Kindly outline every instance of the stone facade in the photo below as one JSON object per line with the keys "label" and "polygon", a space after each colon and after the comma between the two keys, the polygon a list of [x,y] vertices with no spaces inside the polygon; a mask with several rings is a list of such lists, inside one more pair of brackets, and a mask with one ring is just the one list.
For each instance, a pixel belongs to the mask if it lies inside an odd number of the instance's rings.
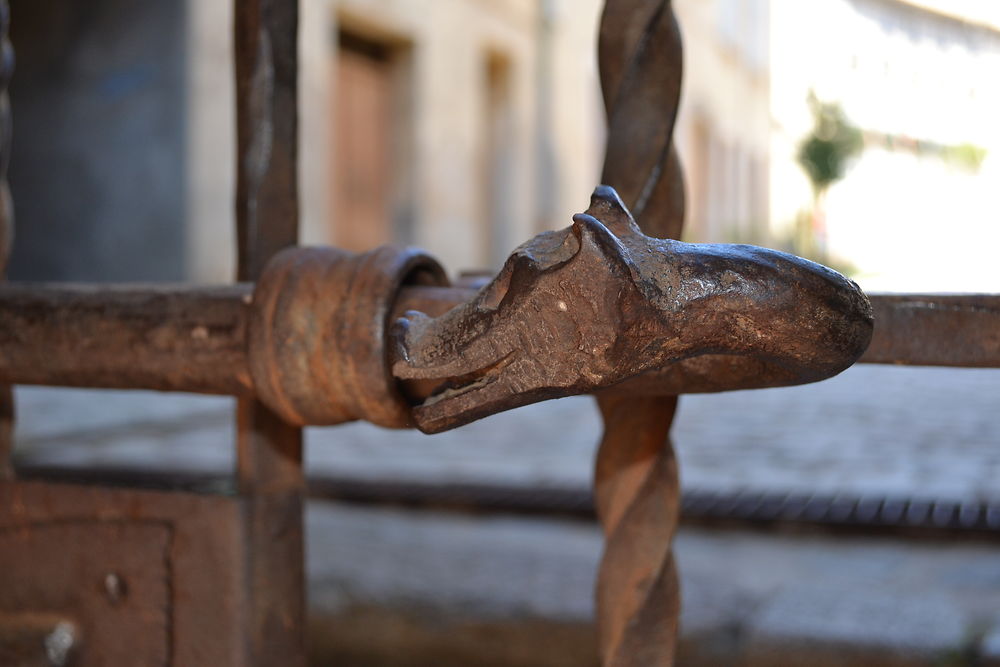
{"label": "stone facade", "polygon": [[[451,269],[494,267],[519,243],[540,230],[568,224],[571,214],[585,208],[599,172],[603,115],[597,91],[593,33],[600,4],[595,0],[502,1],[441,0],[433,3],[365,0],[317,0],[301,4],[301,165],[304,240],[314,243],[342,242],[345,229],[377,214],[346,199],[365,194],[337,183],[338,171],[359,166],[338,164],[351,151],[350,132],[370,133],[372,150],[383,150],[380,139],[389,136],[387,160],[373,179],[388,195],[386,232],[365,238],[415,244],[429,249]],[[189,1],[191,94],[188,113],[190,154],[188,217],[192,276],[200,280],[223,280],[230,275],[232,235],[228,226],[232,179],[230,52],[228,45],[229,3],[208,3]],[[383,66],[386,92],[371,91],[380,85],[378,66],[359,74],[368,88],[347,91],[342,69],[347,41],[371,52]],[[346,129],[333,121],[340,105],[362,96],[389,96],[389,112],[380,112],[379,101],[370,107],[383,117],[365,121],[363,113]],[[382,123],[382,133],[368,123]]]}

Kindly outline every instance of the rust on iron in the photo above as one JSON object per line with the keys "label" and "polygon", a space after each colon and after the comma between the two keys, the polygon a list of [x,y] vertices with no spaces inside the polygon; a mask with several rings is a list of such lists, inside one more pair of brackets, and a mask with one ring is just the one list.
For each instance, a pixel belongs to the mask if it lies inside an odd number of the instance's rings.
{"label": "rust on iron", "polygon": [[322,425],[362,419],[384,427],[397,428],[412,426],[409,403],[390,373],[385,342],[397,296],[404,285],[448,286],[444,270],[430,256],[414,249],[386,246],[358,255],[333,248],[296,248],[283,251],[269,263],[255,291],[249,334],[251,373],[258,396],[290,423]]}
{"label": "rust on iron", "polygon": [[[153,491],[34,481],[0,482],[0,654],[46,641],[64,623],[71,624],[72,636],[67,638],[65,630],[48,640],[51,649],[63,648],[67,666],[100,667],[107,665],[206,665],[236,667],[252,664],[243,620],[249,607],[244,559],[243,499],[173,491]],[[0,664],[60,664],[39,662],[9,662],[0,657]],[[4,637],[6,623],[17,633]],[[45,657],[59,657],[55,650]]]}
{"label": "rust on iron", "polygon": [[616,189],[644,230],[651,235],[663,238],[679,238],[683,222],[685,206],[682,173],[672,138],[682,80],[682,48],[679,29],[669,0],[607,0],[602,13],[598,39],[598,61],[602,91],[608,122],[608,134],[601,181]]}
{"label": "rust on iron", "polygon": [[842,276],[809,261],[776,251],[749,246],[685,243],[648,237],[642,234],[612,188],[597,188],[588,211],[575,217],[574,226],[558,232],[543,233],[515,251],[498,276],[471,301],[435,319],[414,311],[397,322],[395,376],[405,379],[437,379],[441,383],[436,393],[412,410],[418,426],[429,433],[444,430],[499,411],[550,398],[590,392],[701,353],[743,355],[767,359],[793,371],[802,383],[838,373],[860,357],[872,334],[870,306],[860,289]]}
{"label": "rust on iron", "polygon": [[237,281],[252,281],[258,279],[267,263],[279,250],[297,244],[299,211],[298,188],[298,86],[298,3],[294,0],[234,0],[234,23],[237,154],[236,159]]}
{"label": "rust on iron", "polygon": [[672,538],[679,521],[680,507],[677,465],[669,434],[678,398],[657,396],[640,398],[623,397],[603,398],[599,402],[605,429],[596,460],[594,498],[595,508],[605,535],[605,546],[598,572],[596,588],[598,644],[603,665],[670,665],[676,648],[680,602],[678,578],[672,552]]}
{"label": "rust on iron", "polygon": [[[605,393],[597,398],[605,428],[595,458],[594,495],[606,541],[596,584],[598,645],[603,666],[672,665],[676,647],[680,597],[671,544],[678,525],[679,487],[670,430],[677,406],[677,396],[684,388],[675,386],[675,391],[641,399],[642,410],[630,414],[623,399]],[[607,0],[601,17],[598,45],[598,62],[609,131],[602,180],[621,189],[644,231],[661,238],[679,238],[684,220],[685,204],[682,172],[672,139],[682,83],[682,43],[670,1]],[[727,377],[712,366],[706,376],[727,385],[738,378]],[[639,655],[630,654],[644,640],[648,647]],[[723,358],[760,361],[750,355]],[[644,550],[632,550],[632,542],[640,542]],[[644,381],[640,375],[622,386]],[[673,378],[687,379],[686,373],[674,373]]]}
{"label": "rust on iron", "polygon": [[973,294],[961,295],[907,294],[881,294],[871,296],[876,322],[876,329],[871,345],[859,361],[865,363],[1000,368],[1000,295]]}
{"label": "rust on iron", "polygon": [[[668,395],[643,399],[641,410],[631,414],[621,397],[606,395],[597,397],[605,427],[595,461],[595,502],[607,541],[596,585],[599,650],[603,666],[673,665],[680,601],[671,544],[678,522],[679,491],[673,448],[669,433],[676,409],[676,398]],[[602,13],[598,49],[599,68],[609,130],[602,180],[620,189],[645,231],[657,237],[680,238],[685,208],[682,174],[672,137],[681,88],[683,54],[680,34],[670,1],[608,0]],[[706,376],[725,385],[733,378],[719,376],[712,367]]]}
{"label": "rust on iron", "polygon": [[[298,0],[234,0],[234,30],[237,144],[236,226],[238,245],[237,281],[258,281],[267,262],[281,250],[298,242],[298,23]],[[252,665],[305,665],[305,581],[304,577],[302,439],[301,429],[284,421],[275,412],[255,398],[242,398],[237,405],[237,482],[246,502],[247,576],[246,585],[249,598],[246,633]]]}
{"label": "rust on iron", "polygon": [[13,383],[112,388],[138,388],[218,394],[251,395],[253,390],[246,359],[248,309],[252,294],[250,285],[199,287],[172,285],[142,285],[120,286],[71,284],[59,285],[11,284],[0,288],[0,378]]}

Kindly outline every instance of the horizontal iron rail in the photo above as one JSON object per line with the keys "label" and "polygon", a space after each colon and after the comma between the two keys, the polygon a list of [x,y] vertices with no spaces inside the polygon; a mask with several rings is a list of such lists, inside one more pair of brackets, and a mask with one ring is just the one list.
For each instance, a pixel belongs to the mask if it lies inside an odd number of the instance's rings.
{"label": "horizontal iron rail", "polygon": [[167,285],[126,285],[5,283],[0,294],[0,375],[6,383],[17,384],[146,389],[240,395],[252,393],[246,357],[247,307],[253,293],[251,284],[213,287]]}
{"label": "horizontal iron rail", "polygon": [[[958,537],[1000,540],[1000,500],[958,502],[940,499],[849,494],[834,495],[739,491],[711,491],[691,489],[682,493],[681,519],[684,524],[694,526],[788,530],[798,529],[925,538]],[[595,516],[592,491],[581,487],[540,487],[477,483],[431,483],[377,480],[327,476],[309,476],[308,493],[312,499],[356,504],[444,511],[594,520]],[[27,479],[45,479],[51,481],[226,494],[234,492],[232,478],[203,473],[151,471],[128,468],[94,468],[82,469],[35,465],[18,466],[18,476]]]}
{"label": "horizontal iron rail", "polygon": [[[0,381],[13,384],[172,391],[243,396],[254,395],[247,354],[247,334],[254,287],[249,282],[226,286],[62,284],[8,283],[0,287]],[[417,309],[436,315],[474,295],[474,289],[407,287],[399,298],[401,310]]]}
{"label": "horizontal iron rail", "polygon": [[875,328],[873,340],[859,362],[866,363],[993,368],[1000,368],[1000,294],[879,294],[870,296],[875,318]]}
{"label": "horizontal iron rail", "polygon": [[[254,394],[248,366],[246,336],[253,286],[248,283],[222,287],[73,285],[16,283],[0,286],[0,382],[15,384],[142,389],[248,396]],[[876,318],[874,337],[861,363],[1000,368],[1000,295],[876,295],[871,296]],[[396,311],[420,310],[434,316],[470,299],[476,290],[465,287],[413,287],[402,289]],[[414,399],[425,398],[431,387],[406,382],[407,391]]]}

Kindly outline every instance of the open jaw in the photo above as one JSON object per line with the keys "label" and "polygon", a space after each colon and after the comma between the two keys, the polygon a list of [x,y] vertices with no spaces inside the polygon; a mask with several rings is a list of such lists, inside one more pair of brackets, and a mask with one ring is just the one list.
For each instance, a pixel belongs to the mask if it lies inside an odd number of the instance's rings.
{"label": "open jaw", "polygon": [[443,377],[432,374],[432,369],[425,369],[411,375],[425,381],[440,381],[425,400],[413,407],[413,416],[419,429],[426,433],[436,433],[463,425],[493,413],[521,405],[524,398],[517,395],[504,371],[519,358],[517,351],[512,350],[491,363],[472,371],[460,375]]}
{"label": "open jaw", "polygon": [[476,370],[458,376],[445,378],[442,383],[433,389],[431,394],[420,406],[427,407],[441,401],[449,400],[485,387],[497,381],[503,369],[513,361],[515,354],[512,350],[494,362]]}

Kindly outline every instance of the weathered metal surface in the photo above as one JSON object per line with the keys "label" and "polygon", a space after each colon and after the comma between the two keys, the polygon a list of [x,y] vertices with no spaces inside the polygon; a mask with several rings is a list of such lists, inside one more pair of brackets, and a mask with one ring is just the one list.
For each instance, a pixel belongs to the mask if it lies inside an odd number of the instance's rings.
{"label": "weathered metal surface", "polygon": [[689,244],[643,236],[613,190],[603,186],[595,192],[590,209],[565,230],[540,235],[514,252],[497,278],[471,301],[435,319],[414,311],[398,322],[395,376],[407,379],[438,379],[438,392],[412,410],[419,428],[429,433],[451,428],[483,416],[544,399],[593,391],[676,361],[705,353],[742,355],[767,358],[793,371],[802,383],[836,374],[854,362],[869,342],[872,326],[869,302],[855,284],[821,266],[780,252],[748,246]]}
{"label": "weathered metal surface", "polygon": [[[486,291],[445,287],[442,270],[422,253],[384,248],[360,256],[331,249],[290,249],[268,268],[252,299],[249,285],[207,288],[24,285],[0,287],[0,378],[19,383],[158,389],[259,396],[291,422],[316,424],[363,418],[385,425],[405,425],[409,414],[386,371],[386,321],[408,308],[438,315],[464,299],[466,303],[422,332],[423,340],[451,336],[444,328],[486,312],[490,316],[488,335],[473,339],[460,360],[453,355],[445,368],[431,363],[417,369],[421,352],[399,367],[409,382],[403,388],[410,400],[426,400],[442,383],[493,363],[474,355],[493,354],[496,341],[535,333],[550,320],[563,341],[550,341],[528,361],[539,364],[537,383],[548,382],[543,373],[588,372],[583,378],[532,394],[524,373],[515,375],[518,395],[512,404],[610,386],[634,374],[643,377],[611,387],[612,392],[633,395],[794,383],[836,371],[861,338],[848,339],[854,321],[845,321],[821,353],[814,338],[864,302],[848,303],[857,291],[844,280],[807,262],[771,251],[740,246],[701,246],[649,239],[639,234],[611,190],[599,189],[591,212],[604,220],[582,215],[572,230],[541,235],[520,250]],[[586,345],[606,348],[603,371],[575,338],[580,326],[604,323]],[[824,290],[846,290],[848,301],[836,306],[824,302]],[[599,303],[606,307],[604,319],[587,316]],[[442,408],[434,397],[417,412]],[[737,362],[754,374],[726,372]],[[748,339],[745,333],[754,326],[765,332]],[[503,308],[489,309],[489,300],[500,298]],[[572,262],[561,257],[578,247]],[[508,285],[514,285],[512,294],[497,295]],[[416,314],[409,322],[427,322]]]}
{"label": "weathered metal surface", "polygon": [[[249,372],[246,334],[253,286],[246,284],[218,287],[19,283],[0,287],[0,379],[15,384],[154,389],[216,394],[247,395],[254,392]],[[869,294],[876,320],[871,344],[858,362],[867,363],[985,367],[1000,367],[1000,295],[903,294]],[[800,383],[797,373],[767,358],[707,354],[678,361],[607,389],[603,393],[638,396],[712,392]],[[435,317],[476,298],[476,288],[402,285],[394,302],[392,320],[412,310]],[[439,382],[404,381],[403,388],[413,403],[427,399]]]}
{"label": "weathered metal surface", "polygon": [[[629,399],[607,395],[597,396],[605,428],[595,460],[595,504],[607,537],[596,586],[599,651],[603,666],[672,665],[676,649],[680,596],[671,546],[679,514],[679,488],[670,430],[677,405],[676,396],[658,396],[641,399],[641,411],[628,410]],[[670,1],[607,0],[601,19],[598,48],[600,76],[609,128],[602,180],[620,189],[645,233],[662,238],[680,238],[685,206],[682,173],[672,139],[683,75],[681,38]],[[708,377],[719,378],[712,368]]]}
{"label": "weathered metal surface", "polygon": [[923,294],[882,294],[871,296],[876,322],[875,337],[860,361],[866,363],[1000,368],[1000,295],[969,294],[965,295]]}
{"label": "weathered metal surface", "polygon": [[14,469],[12,460],[15,416],[14,399],[12,388],[7,385],[0,385],[0,480],[14,479]]}
{"label": "weathered metal surface", "polygon": [[[235,0],[234,25],[237,134],[236,216],[238,247],[237,281],[254,281],[259,279],[267,262],[282,249],[296,244],[298,236],[298,213],[297,154],[298,0]],[[252,665],[305,665],[305,598],[302,499],[302,430],[285,422],[257,399],[241,399],[238,404],[237,477],[240,489],[247,502],[248,559],[246,583],[249,597],[247,635]]]}
{"label": "weathered metal surface", "polygon": [[247,598],[245,636],[252,665],[303,665],[305,660],[305,589],[304,566],[302,446],[301,430],[288,424],[256,400],[239,400],[237,414],[237,481],[245,506],[244,520],[246,533],[246,580]]}
{"label": "weathered metal surface", "polygon": [[[0,379],[9,383],[110,388],[135,388],[246,396],[254,392],[247,357],[247,324],[253,286],[248,283],[222,287],[58,284],[21,284],[0,286]],[[876,321],[871,343],[859,361],[865,363],[983,367],[1000,367],[1000,295],[899,294],[870,294]],[[795,371],[764,357],[705,354],[672,363],[606,389],[604,393],[638,396],[709,392],[795,384],[802,381]],[[412,310],[436,316],[476,298],[477,290],[466,287],[443,287],[403,284],[393,304],[393,320]],[[428,399],[439,382],[404,381],[403,388],[412,402]],[[371,294],[373,300],[385,299],[385,295]]]}
{"label": "weathered metal surface", "polygon": [[[112,388],[135,388],[238,395],[253,393],[247,357],[247,324],[253,287],[247,284],[219,287],[57,284],[21,284],[0,286],[0,378],[11,383]],[[753,370],[739,388],[761,386],[766,380],[781,384],[781,375],[762,373],[760,369],[784,370],[764,360],[711,355],[681,361],[613,389],[625,393],[674,393],[684,391],[715,391],[730,387],[717,385],[721,370],[740,363]],[[412,309],[434,316],[474,299],[477,291],[468,288],[404,285],[395,301],[393,319]],[[414,401],[427,398],[434,386],[407,382],[406,387]],[[876,341],[885,334],[883,328],[876,328]],[[371,294],[371,300],[378,301],[387,295]]]}
{"label": "weathered metal surface", "polygon": [[602,181],[616,189],[646,233],[661,238],[679,238],[683,222],[685,204],[682,176],[672,138],[682,80],[682,52],[680,34],[669,0],[607,0],[602,14],[598,42],[598,60],[602,90],[608,121],[608,133]]}
{"label": "weathered metal surface", "polygon": [[[219,287],[22,283],[0,286],[0,380],[19,384],[167,390],[217,394],[248,395],[254,392],[249,368],[247,335],[253,287],[250,283]],[[605,393],[632,395],[667,395],[777,386],[801,382],[796,373],[766,358],[708,354],[681,360],[606,389]],[[943,347],[950,359],[982,360],[991,365],[995,355],[991,326],[1000,296],[975,297],[978,305],[961,307],[966,326],[950,331],[953,345]],[[477,290],[469,287],[443,287],[403,284],[394,302],[392,320],[413,309],[435,317],[476,298]],[[896,339],[943,349],[923,332],[921,321],[889,319],[877,321],[870,349],[885,349]],[[439,382],[404,381],[402,388],[413,403],[428,399]],[[947,312],[967,297],[932,295],[919,297],[921,302],[945,303]],[[871,299],[877,310],[883,310],[883,300],[902,297],[875,295]],[[866,352],[861,360],[880,364],[888,360]],[[941,363],[943,357],[921,352],[920,360]],[[370,298],[377,301],[387,297],[373,293]]]}
{"label": "weathered metal surface", "polygon": [[599,400],[605,430],[596,458],[594,500],[598,517],[603,527],[606,541],[597,579],[598,643],[603,665],[652,665],[669,664],[675,652],[680,602],[676,569],[672,553],[672,539],[679,520],[678,472],[669,433],[677,403],[676,397],[616,398]]}
{"label": "weathered metal surface", "polygon": [[334,424],[361,418],[381,426],[396,428],[412,426],[409,404],[390,372],[386,347],[390,317],[401,287],[407,284],[448,285],[444,269],[422,251],[385,246],[367,253],[356,254],[331,248],[298,248],[282,251],[268,266],[255,292],[249,339],[251,370],[257,395],[292,424]]}
{"label": "weathered metal surface", "polygon": [[247,665],[243,622],[245,610],[241,500],[230,498],[21,481],[0,483],[0,626],[5,618],[14,623],[29,616],[58,619],[72,626],[72,665]]}
{"label": "weathered metal surface", "polygon": [[297,108],[298,50],[298,3],[293,0],[234,0],[237,161],[236,208],[238,251],[237,281],[252,281],[258,279],[266,264],[280,249],[297,244],[299,211],[298,190],[298,112]]}
{"label": "weathered metal surface", "polygon": [[240,395],[251,395],[252,387],[246,360],[247,312],[252,286],[194,287],[159,285],[135,286],[18,284],[0,287],[0,378],[13,383],[116,388],[140,388]]}

